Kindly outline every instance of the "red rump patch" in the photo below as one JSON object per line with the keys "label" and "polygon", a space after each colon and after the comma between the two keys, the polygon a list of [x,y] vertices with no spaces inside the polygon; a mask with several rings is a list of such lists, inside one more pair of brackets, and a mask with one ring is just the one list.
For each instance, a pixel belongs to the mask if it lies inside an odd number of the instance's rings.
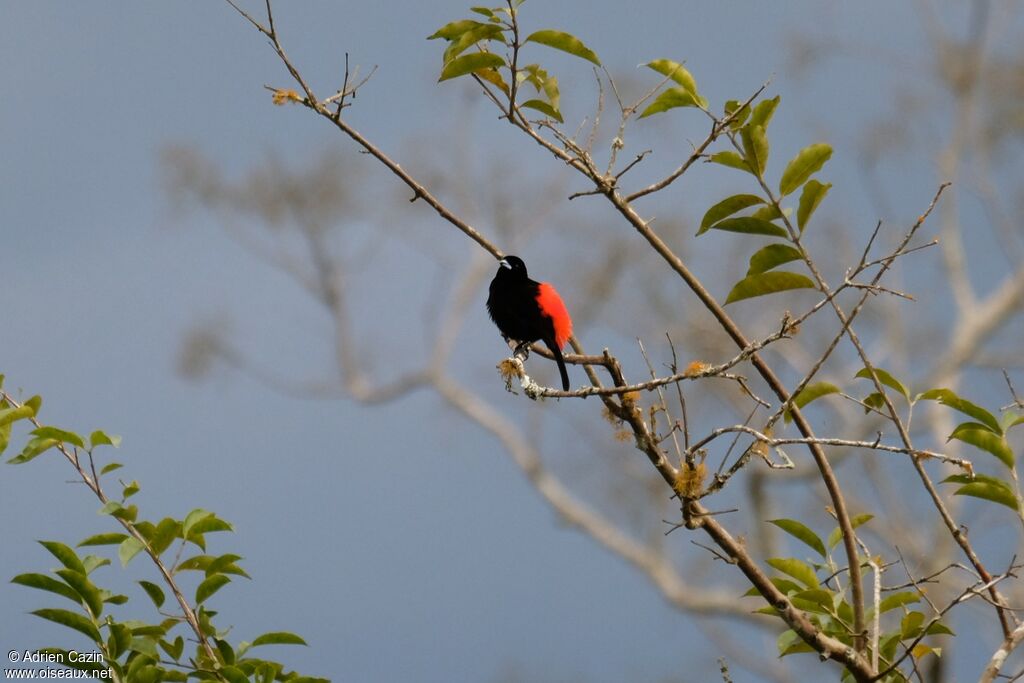
{"label": "red rump patch", "polygon": [[554,287],[544,282],[539,284],[537,301],[542,313],[552,320],[555,333],[555,340],[559,347],[563,347],[572,334],[572,322],[564,303]]}

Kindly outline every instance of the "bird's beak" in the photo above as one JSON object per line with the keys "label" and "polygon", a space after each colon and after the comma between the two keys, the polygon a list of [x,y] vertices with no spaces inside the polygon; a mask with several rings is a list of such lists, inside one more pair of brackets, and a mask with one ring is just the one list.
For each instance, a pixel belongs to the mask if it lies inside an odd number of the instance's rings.
{"label": "bird's beak", "polygon": [[511,265],[510,264],[507,260],[503,259],[499,262],[499,264],[500,268],[511,269]]}

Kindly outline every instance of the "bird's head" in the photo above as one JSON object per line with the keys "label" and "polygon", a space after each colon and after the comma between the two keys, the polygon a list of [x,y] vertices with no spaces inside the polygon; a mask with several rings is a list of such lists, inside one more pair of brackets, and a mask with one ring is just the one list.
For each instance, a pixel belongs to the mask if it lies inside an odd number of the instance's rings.
{"label": "bird's head", "polygon": [[527,270],[524,262],[518,256],[510,255],[499,261],[499,275],[510,275],[523,278],[527,277]]}

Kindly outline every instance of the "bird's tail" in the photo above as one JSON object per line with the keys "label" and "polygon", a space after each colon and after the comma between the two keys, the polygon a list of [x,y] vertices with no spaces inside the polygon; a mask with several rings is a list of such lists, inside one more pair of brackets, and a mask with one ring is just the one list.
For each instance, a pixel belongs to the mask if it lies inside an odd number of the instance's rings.
{"label": "bird's tail", "polygon": [[554,356],[560,372],[562,382],[563,390],[568,391],[570,386],[568,377],[567,370],[561,350],[557,343],[553,340],[545,340],[545,343],[551,351]]}

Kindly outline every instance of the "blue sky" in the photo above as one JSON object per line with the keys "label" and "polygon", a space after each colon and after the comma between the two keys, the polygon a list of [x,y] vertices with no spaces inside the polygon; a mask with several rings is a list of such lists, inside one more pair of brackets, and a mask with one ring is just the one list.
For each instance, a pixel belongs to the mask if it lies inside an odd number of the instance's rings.
{"label": "blue sky", "polygon": [[[220,552],[239,552],[254,582],[237,582],[217,595],[217,606],[239,640],[276,629],[298,630],[311,647],[279,656],[308,673],[341,680],[498,681],[518,673],[531,681],[702,681],[714,673],[714,644],[664,603],[642,577],[579,534],[561,527],[523,478],[480,430],[445,415],[435,399],[421,392],[385,408],[289,399],[239,375],[218,371],[208,383],[189,383],[174,372],[182,335],[198,320],[227,319],[248,349],[291,370],[315,372],[323,358],[302,336],[323,323],[302,292],[237,248],[209,214],[175,212],[161,188],[160,151],[172,144],[196,146],[233,176],[273,155],[296,167],[322,153],[351,153],[349,142],[299,107],[273,107],[263,85],[288,85],[287,75],[264,40],[225,4],[214,2],[115,4],[9,3],[0,30],[2,153],[0,157],[0,302],[0,366],[9,389],[44,395],[44,420],[84,432],[99,428],[124,436],[125,477],[142,482],[139,505],[155,517],[204,506],[235,523],[237,533],[215,539]],[[685,61],[712,103],[748,94],[769,78],[784,103],[773,124],[773,144],[794,151],[812,139],[827,138],[836,149],[830,168],[835,216],[855,212],[870,227],[878,214],[857,167],[860,137],[867,123],[888,110],[902,83],[927,69],[928,50],[911,3],[784,3],[646,2],[641,4],[531,1],[522,10],[530,26],[568,29],[585,40],[616,75],[663,55]],[[440,47],[423,39],[442,24],[467,14],[462,2],[280,2],[278,22],[287,49],[322,96],[336,87],[344,57],[379,70],[349,111],[349,121],[385,149],[398,152],[413,142],[436,163],[450,151],[430,144],[452,138],[465,92],[457,84],[436,84]],[[53,564],[36,539],[72,541],[110,526],[56,456],[25,466],[0,470],[0,579]],[[65,632],[26,613],[40,606],[41,594],[0,581],[0,645],[23,650],[65,637]],[[501,350],[480,305],[468,322],[462,373],[495,402],[509,402],[490,369]],[[922,157],[886,176],[895,220],[918,214],[938,183],[929,159]],[[544,168],[547,160],[478,108],[472,123],[485,139],[478,152]],[[360,305],[375,311],[383,348],[407,329],[393,302],[424,284],[405,280],[380,282]],[[792,69],[790,42],[800,36],[832,35],[841,53],[808,73]],[[691,222],[713,201],[700,192],[716,190],[699,180],[676,197]],[[461,246],[449,227],[424,210],[409,216],[410,228]],[[558,57],[563,91],[584,94],[593,81],[586,69]],[[125,577],[108,568],[99,580],[116,585]],[[944,3],[939,13],[954,26],[958,11]],[[667,150],[648,170],[672,165]],[[142,578],[145,569],[138,559],[127,574]],[[550,273],[555,265],[542,253],[537,262]],[[361,157],[351,172],[369,173]],[[700,658],[683,666],[681,651]],[[757,680],[739,669],[735,681]]]}

